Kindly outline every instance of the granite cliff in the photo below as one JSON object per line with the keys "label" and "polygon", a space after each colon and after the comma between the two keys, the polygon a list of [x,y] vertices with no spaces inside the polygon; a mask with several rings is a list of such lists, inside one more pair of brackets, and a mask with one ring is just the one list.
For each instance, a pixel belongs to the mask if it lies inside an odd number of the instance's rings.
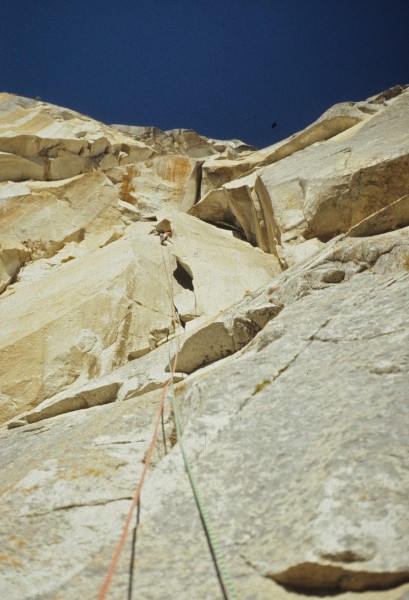
{"label": "granite cliff", "polygon": [[[106,597],[110,599],[201,600],[224,598],[292,600],[338,596],[340,600],[397,600],[409,598],[408,444],[409,332],[409,86],[397,86],[365,101],[336,104],[306,129],[268,148],[257,149],[239,140],[219,141],[182,129],[165,132],[153,127],[109,126],[68,109],[6,93],[0,94],[0,466],[0,597],[12,600],[86,600],[98,597],[146,461],[158,408],[165,399],[160,429],[142,491],[136,539],[129,532]],[[181,450],[181,438],[235,592],[221,588],[186,473]],[[183,435],[178,434],[176,405]]]}

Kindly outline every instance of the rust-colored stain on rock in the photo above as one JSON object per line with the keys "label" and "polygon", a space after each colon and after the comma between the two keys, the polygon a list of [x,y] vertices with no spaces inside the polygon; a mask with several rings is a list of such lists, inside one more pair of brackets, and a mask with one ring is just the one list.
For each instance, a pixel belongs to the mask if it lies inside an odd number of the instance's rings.
{"label": "rust-colored stain on rock", "polygon": [[192,169],[192,163],[188,158],[181,156],[170,156],[163,160],[159,161],[158,168],[158,175],[162,178],[167,180],[184,184],[189,176]]}

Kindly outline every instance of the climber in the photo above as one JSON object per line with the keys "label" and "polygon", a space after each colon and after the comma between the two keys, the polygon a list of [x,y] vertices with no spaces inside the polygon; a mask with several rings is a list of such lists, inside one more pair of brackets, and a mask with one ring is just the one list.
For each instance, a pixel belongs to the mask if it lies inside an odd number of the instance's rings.
{"label": "climber", "polygon": [[171,223],[168,219],[164,219],[157,223],[156,226],[150,232],[150,234],[159,235],[161,245],[167,245],[167,242],[173,243],[171,239],[173,234],[172,229]]}
{"label": "climber", "polygon": [[160,232],[159,234],[161,245],[167,245],[167,242],[173,243],[171,239],[172,235],[172,231],[168,231],[164,232]]}

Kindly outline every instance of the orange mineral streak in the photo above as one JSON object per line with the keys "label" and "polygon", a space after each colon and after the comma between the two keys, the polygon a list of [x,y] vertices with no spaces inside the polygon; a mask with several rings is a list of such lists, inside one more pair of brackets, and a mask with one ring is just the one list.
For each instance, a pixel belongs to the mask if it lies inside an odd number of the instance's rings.
{"label": "orange mineral streak", "polygon": [[135,205],[138,201],[135,195],[134,196],[135,188],[133,183],[133,179],[137,174],[136,170],[134,166],[129,166],[122,176],[122,180],[121,185],[119,192],[119,198],[122,200]]}
{"label": "orange mineral streak", "polygon": [[177,156],[170,156],[158,161],[158,174],[161,178],[183,185],[190,175],[192,168],[192,163],[187,157]]}

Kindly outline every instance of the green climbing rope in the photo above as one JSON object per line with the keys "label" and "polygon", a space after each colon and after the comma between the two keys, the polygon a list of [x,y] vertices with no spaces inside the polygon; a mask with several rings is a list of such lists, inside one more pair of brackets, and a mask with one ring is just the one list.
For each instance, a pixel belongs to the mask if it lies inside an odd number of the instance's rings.
{"label": "green climbing rope", "polygon": [[220,585],[223,592],[224,600],[238,600],[232,580],[226,568],[223,557],[202,499],[201,499],[196,481],[193,474],[185,451],[182,439],[182,434],[177,403],[174,391],[173,380],[170,387],[171,391],[172,408],[174,416],[177,437],[184,463],[185,468],[194,496],[209,546],[213,559]]}

